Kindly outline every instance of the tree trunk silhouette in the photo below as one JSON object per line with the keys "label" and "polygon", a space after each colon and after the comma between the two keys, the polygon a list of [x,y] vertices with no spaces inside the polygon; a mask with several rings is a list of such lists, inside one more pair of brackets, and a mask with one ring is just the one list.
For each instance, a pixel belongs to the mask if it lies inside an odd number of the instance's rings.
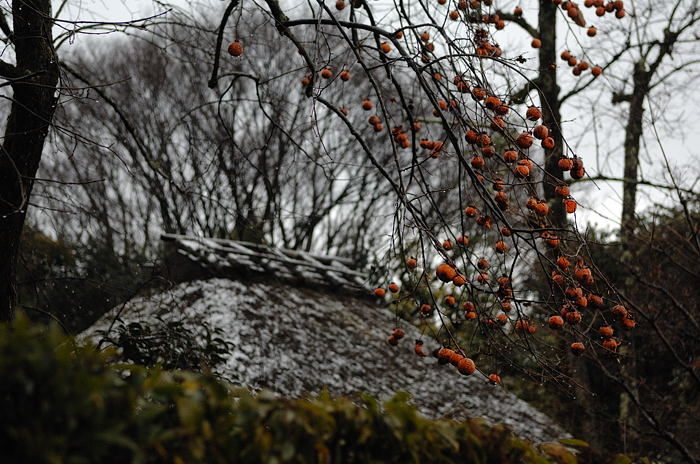
{"label": "tree trunk silhouette", "polygon": [[[536,81],[542,110],[542,123],[550,129],[549,135],[556,141],[554,149],[545,151],[544,169],[545,168],[543,188],[544,199],[550,206],[549,218],[553,227],[563,229],[567,227],[567,216],[563,202],[555,193],[556,186],[564,182],[564,174],[557,164],[563,153],[563,143],[560,88],[557,77],[557,54],[556,28],[559,12],[555,3],[550,0],[540,0],[538,16],[538,30],[542,45],[539,49],[539,73]],[[574,393],[577,408],[571,414],[572,426],[576,423],[579,430],[585,431],[586,436],[596,447],[600,442],[596,419],[592,414],[594,403],[588,367],[583,359],[569,353],[567,359],[571,373],[578,380]]]}
{"label": "tree trunk silhouette", "polygon": [[19,242],[33,185],[34,178],[40,162],[44,144],[55,109],[57,100],[55,95],[59,74],[57,62],[52,42],[52,27],[51,4],[49,0],[12,1],[13,31],[11,38],[15,46],[16,65],[1,62],[0,75],[11,82],[13,93],[12,103],[7,122],[0,160],[0,321],[12,320],[17,300],[15,281]]}
{"label": "tree trunk silhouette", "polygon": [[633,93],[627,97],[630,103],[624,143],[624,163],[623,200],[621,222],[621,239],[623,246],[627,249],[635,229],[635,214],[638,172],[639,168],[639,154],[645,99],[649,91],[650,75],[643,63],[639,62],[635,66],[633,77]]}
{"label": "tree trunk silhouette", "polygon": [[[563,151],[563,136],[561,130],[561,116],[560,109],[561,103],[559,97],[560,89],[557,79],[557,54],[556,43],[557,5],[549,0],[541,0],[538,16],[538,23],[539,33],[542,45],[539,49],[539,73],[537,79],[538,89],[542,110],[542,121],[550,130],[550,135],[555,141],[554,149],[546,151],[545,158],[545,177],[552,181],[556,179],[563,183],[563,172],[558,166],[558,161]],[[565,228],[567,221],[564,206],[560,199],[555,195],[556,182],[544,182],[544,199],[550,204],[550,219],[555,228]]]}

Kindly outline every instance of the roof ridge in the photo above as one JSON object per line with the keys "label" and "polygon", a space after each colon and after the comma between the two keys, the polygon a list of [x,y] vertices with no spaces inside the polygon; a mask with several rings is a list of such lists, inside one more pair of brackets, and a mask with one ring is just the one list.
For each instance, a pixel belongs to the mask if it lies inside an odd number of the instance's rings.
{"label": "roof ridge", "polygon": [[[198,265],[200,269],[206,270],[210,274],[227,276],[230,272],[243,270],[265,275],[272,275],[276,279],[298,281],[335,287],[339,286],[353,290],[368,290],[366,274],[360,270],[354,269],[352,259],[323,255],[318,255],[303,251],[280,248],[250,242],[175,234],[162,234],[161,241],[173,243],[175,258],[185,259]],[[176,280],[190,280],[189,277],[178,278],[176,269],[171,275]],[[182,263],[175,263],[176,267]]]}

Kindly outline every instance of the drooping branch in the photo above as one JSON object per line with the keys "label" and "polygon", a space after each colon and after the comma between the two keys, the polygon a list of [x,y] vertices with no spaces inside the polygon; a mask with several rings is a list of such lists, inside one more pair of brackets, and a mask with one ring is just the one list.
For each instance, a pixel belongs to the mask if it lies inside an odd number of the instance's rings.
{"label": "drooping branch", "polygon": [[238,4],[240,0],[232,0],[229,4],[224,12],[217,34],[214,58],[214,63],[211,76],[208,82],[208,86],[213,89],[216,85],[218,78],[218,72],[220,64],[221,47],[223,40],[223,36],[229,17]]}

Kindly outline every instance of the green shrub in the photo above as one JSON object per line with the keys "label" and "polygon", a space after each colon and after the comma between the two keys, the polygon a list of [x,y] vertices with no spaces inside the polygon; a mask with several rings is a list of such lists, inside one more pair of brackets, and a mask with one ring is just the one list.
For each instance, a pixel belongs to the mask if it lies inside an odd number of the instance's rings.
{"label": "green shrub", "polygon": [[[591,462],[587,445],[577,442],[569,442],[582,450],[577,458],[560,444],[550,444],[537,448],[515,437],[503,426],[490,427],[478,420],[457,423],[446,420],[429,420],[420,416],[402,393],[380,406],[373,398],[363,397],[357,405],[348,399],[331,399],[327,394],[311,399],[283,399],[264,392],[254,395],[243,389],[232,388],[211,375],[110,364],[110,352],[99,352],[90,346],[79,346],[56,327],[44,328],[32,325],[20,314],[12,327],[0,326],[0,450],[7,463],[249,463],[446,462],[477,463],[564,463]],[[616,463],[630,462],[618,455]]]}
{"label": "green shrub", "polygon": [[118,349],[118,360],[150,367],[157,365],[169,369],[200,371],[205,368],[214,369],[225,362],[233,345],[225,340],[223,329],[211,327],[205,322],[199,323],[196,331],[190,328],[182,321],[168,321],[159,316],[152,320],[143,320],[126,323],[118,321],[109,333],[98,331],[97,335],[101,336],[110,345]]}

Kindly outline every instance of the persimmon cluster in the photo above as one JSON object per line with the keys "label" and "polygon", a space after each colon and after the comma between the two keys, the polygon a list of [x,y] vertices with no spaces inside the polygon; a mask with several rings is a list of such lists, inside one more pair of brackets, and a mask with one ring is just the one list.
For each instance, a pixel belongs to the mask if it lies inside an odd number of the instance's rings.
{"label": "persimmon cluster", "polygon": [[[393,253],[408,281],[375,288],[374,296],[392,304],[411,305],[421,324],[436,326],[446,345],[435,354],[440,363],[452,363],[462,374],[471,374],[478,368],[448,326],[458,322],[478,327],[486,337],[502,336],[521,341],[542,333],[565,334],[571,351],[582,355],[593,338],[582,328],[599,313],[607,326],[634,327],[634,317],[615,308],[622,307],[611,289],[594,277],[594,268],[585,263],[583,238],[553,211],[575,214],[579,207],[568,182],[586,177],[583,158],[563,144],[563,136],[548,101],[513,103],[513,83],[528,70],[509,71],[526,60],[519,49],[512,52],[500,46],[494,35],[515,19],[523,18],[523,9],[517,6],[511,15],[503,14],[488,0],[436,0],[438,5],[425,5],[431,20],[412,18],[400,10],[401,22],[381,23],[370,14],[370,4],[360,0],[351,1],[350,21],[320,20],[316,25],[340,28],[352,52],[311,64],[314,58],[306,55],[301,85],[304,92],[338,115],[398,196],[396,228],[402,229]],[[551,296],[544,302],[537,300],[532,289],[524,288],[523,275],[536,266],[544,269]],[[584,13],[576,2],[553,0],[588,37],[597,37],[598,27],[587,25]],[[590,70],[593,77],[601,76],[603,68],[573,56],[570,50],[561,50],[561,57],[577,77]],[[613,13],[618,19],[625,16],[622,1],[585,0],[584,7],[594,8],[597,16]],[[603,348],[614,354],[620,341],[601,332]],[[415,258],[404,241],[406,236],[414,236],[423,256]],[[345,16],[346,2],[337,0],[335,13],[325,7],[323,15]],[[392,346],[399,345],[405,333],[398,327],[386,340]],[[531,47],[543,48],[542,37],[532,37]],[[419,339],[413,348],[417,356],[425,356]],[[343,96],[331,102],[324,97],[328,91]],[[492,374],[491,383],[501,383],[498,374]],[[434,192],[447,192],[439,203]],[[297,40],[296,46],[303,55],[303,46]]]}
{"label": "persimmon cluster", "polygon": [[[462,321],[479,325],[484,330],[522,337],[535,337],[542,326],[550,331],[543,336],[561,334],[564,330],[571,339],[569,349],[580,356],[595,341],[583,328],[584,322],[602,315],[607,327],[616,322],[627,329],[635,326],[633,316],[619,317],[621,306],[611,290],[604,299],[605,285],[598,285],[591,269],[579,255],[581,238],[554,225],[551,220],[553,200],[559,201],[566,214],[576,214],[578,205],[567,182],[549,178],[547,173],[534,159],[540,149],[545,153],[561,150],[556,166],[573,180],[583,179],[586,174],[583,159],[577,154],[564,152],[555,138],[560,129],[544,122],[542,106],[530,104],[522,114],[508,100],[508,94],[499,94],[489,83],[466,72],[456,73],[448,83],[443,77],[445,69],[429,71],[441,97],[433,100],[431,113],[443,127],[456,128],[462,126],[465,145],[455,146],[453,139],[443,133],[440,138],[422,136],[418,144],[426,158],[458,157],[461,161],[468,154],[462,169],[470,173],[473,189],[478,191],[478,201],[473,201],[463,209],[462,232],[437,243],[433,240],[436,257],[425,256],[423,278],[432,283],[440,283],[440,291],[449,294],[440,300],[416,301],[417,312],[425,322],[440,320],[443,325],[457,306],[463,308]],[[523,308],[522,288],[515,297],[510,272],[504,267],[506,259],[522,252],[523,246],[529,247],[553,270],[548,277],[558,309],[547,305],[527,305],[537,310]],[[493,25],[497,31],[503,28],[504,20],[494,13],[481,16],[481,21],[471,16],[469,22],[478,25],[473,28],[474,55],[480,59],[499,59],[505,53],[482,24]],[[473,362],[452,338],[436,357],[443,363],[454,364],[463,374]],[[480,246],[489,242],[494,256],[503,256],[495,270],[491,268],[492,260],[474,249],[467,250],[470,244],[464,228],[478,230]],[[602,74],[602,68],[577,59],[566,49],[561,56],[572,68],[575,75],[590,70],[594,78]],[[567,11],[569,17],[582,28],[586,23],[582,12],[575,2],[555,2]],[[468,18],[460,12],[483,7],[484,2],[459,2],[456,10],[450,13],[450,19]],[[599,345],[613,354],[621,342],[602,333]],[[409,137],[396,138],[406,133],[394,128],[391,132],[400,148],[410,148]],[[554,182],[554,199],[543,199],[541,185]],[[395,301],[416,298],[415,294],[408,290],[394,293]],[[406,271],[419,274],[417,259],[411,257],[406,263]],[[621,2],[611,2],[610,11],[624,11]],[[590,37],[597,36],[597,27],[589,26],[585,33]],[[428,271],[436,258],[443,261],[434,268],[434,275]],[[515,9],[514,16],[522,17],[522,9]],[[537,48],[543,44],[536,38],[532,45]],[[410,131],[418,133],[422,126],[413,126]],[[422,348],[416,344],[416,353],[423,356]],[[431,37],[425,33],[419,40],[427,41]],[[423,47],[419,52],[423,63],[425,51]],[[538,241],[544,245],[543,251],[538,249]]]}

